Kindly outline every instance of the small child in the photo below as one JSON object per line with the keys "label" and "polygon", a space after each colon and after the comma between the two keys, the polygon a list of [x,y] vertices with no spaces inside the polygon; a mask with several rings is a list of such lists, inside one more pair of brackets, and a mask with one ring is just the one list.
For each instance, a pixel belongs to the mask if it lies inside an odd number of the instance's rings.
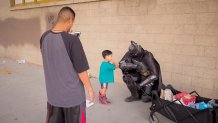
{"label": "small child", "polygon": [[101,88],[99,92],[99,102],[102,104],[107,104],[112,103],[107,99],[106,95],[106,92],[108,88],[108,83],[114,83],[114,70],[120,66],[117,63],[113,61],[112,56],[112,52],[108,50],[104,50],[102,53],[102,55],[104,59],[104,60],[101,64],[100,68],[99,79],[101,86]]}

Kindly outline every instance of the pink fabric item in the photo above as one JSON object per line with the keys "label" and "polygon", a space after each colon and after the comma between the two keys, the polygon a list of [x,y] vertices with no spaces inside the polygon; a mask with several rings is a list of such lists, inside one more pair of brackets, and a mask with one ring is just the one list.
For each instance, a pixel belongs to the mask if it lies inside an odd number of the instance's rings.
{"label": "pink fabric item", "polygon": [[82,117],[81,121],[83,122],[80,123],[86,123],[86,118],[85,113],[83,108],[82,112],[82,116],[81,119]]}
{"label": "pink fabric item", "polygon": [[186,92],[181,92],[183,93],[176,94],[176,99],[179,100],[180,100],[187,106],[193,103],[195,103],[196,97],[197,96],[190,95],[190,94]]}

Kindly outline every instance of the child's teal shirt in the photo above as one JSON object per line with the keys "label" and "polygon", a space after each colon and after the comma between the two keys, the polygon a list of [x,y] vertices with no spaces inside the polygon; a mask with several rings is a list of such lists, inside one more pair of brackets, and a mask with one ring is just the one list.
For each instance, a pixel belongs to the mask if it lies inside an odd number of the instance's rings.
{"label": "child's teal shirt", "polygon": [[100,68],[99,79],[100,83],[114,83],[114,71],[116,68],[116,66],[108,62],[104,62],[106,61],[102,62]]}

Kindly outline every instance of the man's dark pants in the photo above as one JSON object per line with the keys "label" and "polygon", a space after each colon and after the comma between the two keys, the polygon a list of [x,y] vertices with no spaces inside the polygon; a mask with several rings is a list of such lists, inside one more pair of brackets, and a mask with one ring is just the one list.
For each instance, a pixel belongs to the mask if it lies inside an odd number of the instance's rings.
{"label": "man's dark pants", "polygon": [[76,106],[67,108],[52,106],[51,104],[47,103],[47,118],[46,123],[86,123],[86,107],[85,102],[81,104]]}

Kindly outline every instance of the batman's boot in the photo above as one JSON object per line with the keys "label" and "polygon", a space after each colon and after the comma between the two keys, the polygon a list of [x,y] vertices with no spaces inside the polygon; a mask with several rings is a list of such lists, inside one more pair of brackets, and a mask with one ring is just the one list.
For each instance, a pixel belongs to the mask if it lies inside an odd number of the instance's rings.
{"label": "batman's boot", "polygon": [[142,101],[146,103],[151,101],[151,96],[147,95],[142,95]]}
{"label": "batman's boot", "polygon": [[140,97],[138,92],[137,87],[132,86],[128,86],[129,91],[130,89],[131,95],[131,96],[126,98],[125,101],[126,102],[131,102],[140,100]]}
{"label": "batman's boot", "polygon": [[151,93],[154,88],[154,84],[152,83],[150,84],[145,86],[144,89],[145,89],[145,93],[142,94],[142,101],[146,103],[151,101]]}

